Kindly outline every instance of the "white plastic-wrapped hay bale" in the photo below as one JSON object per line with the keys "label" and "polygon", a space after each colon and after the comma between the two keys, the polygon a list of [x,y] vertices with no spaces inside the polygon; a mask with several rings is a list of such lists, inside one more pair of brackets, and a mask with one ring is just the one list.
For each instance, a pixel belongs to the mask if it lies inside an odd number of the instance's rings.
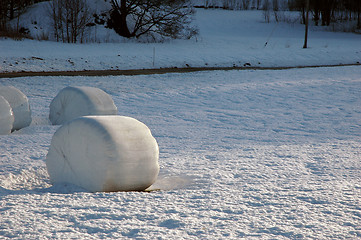
{"label": "white plastic-wrapped hay bale", "polygon": [[31,112],[29,102],[27,96],[18,89],[12,86],[0,86],[0,96],[2,96],[7,100],[10,105],[11,106],[14,117],[14,121],[12,130],[18,130],[22,128],[26,127],[30,125],[32,120],[31,116]]}
{"label": "white plastic-wrapped hay bale", "polygon": [[117,115],[117,108],[114,103],[110,95],[109,95],[102,90],[98,88],[92,87],[86,87],[82,86],[80,87],[67,87],[61,90],[57,95],[52,101],[50,105],[50,110],[49,119],[53,125],[58,125],[62,124],[67,121],[74,119],[78,117],[90,115]]}
{"label": "white plastic-wrapped hay bale", "polygon": [[106,191],[136,191],[144,190],[154,183],[159,173],[159,166],[158,161],[159,153],[158,144],[147,126],[139,121],[133,118],[121,116],[87,116],[75,119],[66,123],[57,130],[52,139],[50,148],[46,158],[46,164],[50,178],[52,183],[69,183],[77,185],[91,192]]}
{"label": "white plastic-wrapped hay bale", "polygon": [[10,134],[13,127],[14,119],[13,113],[9,103],[8,102],[4,97],[0,96],[0,135],[3,135]]}

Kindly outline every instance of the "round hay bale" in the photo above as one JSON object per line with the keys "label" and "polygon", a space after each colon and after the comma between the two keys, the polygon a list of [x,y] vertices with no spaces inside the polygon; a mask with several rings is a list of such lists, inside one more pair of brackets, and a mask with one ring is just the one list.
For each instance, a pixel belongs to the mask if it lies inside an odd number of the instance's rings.
{"label": "round hay bale", "polygon": [[18,89],[12,86],[0,86],[0,96],[2,96],[7,100],[10,105],[11,106],[14,117],[14,121],[12,131],[18,130],[22,128],[26,127],[30,125],[32,120],[31,116],[31,112],[29,102],[27,96],[24,94]]}
{"label": "round hay bale", "polygon": [[4,97],[0,96],[0,135],[3,135],[10,134],[13,127],[14,119],[13,113],[9,103],[8,102]]}
{"label": "round hay bale", "polygon": [[110,95],[109,95],[102,90],[98,88],[90,87],[83,87],[67,87],[61,90],[57,95],[52,101],[50,105],[50,110],[49,119],[53,125],[60,125],[67,121],[71,120],[78,117],[92,115],[117,115],[117,108],[114,103]]}
{"label": "round hay bale", "polygon": [[69,183],[74,184],[92,192],[105,191],[139,191],[144,190],[153,184],[158,176],[159,170],[158,160],[159,154],[158,145],[147,126],[139,121],[133,118],[121,116],[88,116],[75,119],[66,123],[57,130],[52,139],[50,148],[46,158],[46,166],[52,183]]}

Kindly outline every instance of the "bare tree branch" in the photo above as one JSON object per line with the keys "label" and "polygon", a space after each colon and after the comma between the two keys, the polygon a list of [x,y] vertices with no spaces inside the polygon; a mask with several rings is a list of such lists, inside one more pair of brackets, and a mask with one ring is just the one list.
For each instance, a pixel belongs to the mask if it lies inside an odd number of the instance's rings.
{"label": "bare tree branch", "polygon": [[130,38],[132,37],[139,38],[143,36],[151,37],[153,39],[169,37],[172,38],[180,38],[184,37],[188,38],[197,33],[197,30],[191,26],[191,19],[194,13],[189,0],[111,0],[112,6],[113,8],[111,16],[108,22],[108,26],[114,29],[119,35]]}

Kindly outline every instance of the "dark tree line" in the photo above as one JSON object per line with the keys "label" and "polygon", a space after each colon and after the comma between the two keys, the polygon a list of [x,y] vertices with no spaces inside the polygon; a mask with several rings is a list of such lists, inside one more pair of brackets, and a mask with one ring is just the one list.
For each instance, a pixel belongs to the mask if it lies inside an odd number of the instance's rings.
{"label": "dark tree line", "polygon": [[39,2],[43,1],[45,0],[1,0],[0,3],[0,30],[2,30],[6,29],[7,25],[8,22],[13,19],[17,18],[25,11],[27,7]]}
{"label": "dark tree line", "polygon": [[[357,28],[361,28],[361,0],[309,0],[310,5],[310,9],[312,13],[312,19],[316,25],[328,26],[331,22],[342,21],[357,21]],[[306,0],[293,0],[289,2],[289,6],[291,10],[298,10],[302,11],[303,21],[305,23],[305,16]]]}
{"label": "dark tree line", "polygon": [[[88,0],[50,0],[48,17],[52,19],[53,32],[56,40],[70,43],[83,42],[89,28],[87,27],[97,24],[103,24],[107,27],[112,29],[120,35],[127,38],[140,38],[144,41],[160,41],[167,38],[189,38],[197,34],[197,29],[191,25],[194,12],[194,8],[191,4],[191,0],[103,0],[111,3],[111,9],[107,12],[102,13],[102,23],[100,23],[98,15],[92,12],[88,5]],[[11,29],[8,23],[15,18],[19,18],[29,6],[46,0],[0,0],[0,31],[7,32],[10,30],[19,31],[19,26],[15,29]]]}

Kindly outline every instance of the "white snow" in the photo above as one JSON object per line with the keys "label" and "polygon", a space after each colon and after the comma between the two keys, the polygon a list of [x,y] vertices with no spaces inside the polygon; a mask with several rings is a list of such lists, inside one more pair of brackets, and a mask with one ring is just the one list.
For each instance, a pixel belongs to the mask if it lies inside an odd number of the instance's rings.
{"label": "white snow", "polygon": [[[0,40],[0,72],[25,71],[62,71],[67,70],[72,71],[77,70],[132,69],[176,67],[221,67],[243,66],[247,63],[254,67],[303,66],[333,64],[354,64],[361,61],[361,34],[339,33],[322,31],[319,27],[310,27],[308,43],[309,48],[303,50],[304,34],[304,26],[299,24],[299,20],[292,24],[281,22],[264,23],[262,11],[230,11],[197,9],[195,20],[196,24],[199,28],[200,35],[190,40],[179,40],[163,43],[138,44],[133,41],[122,40],[105,44],[94,43],[86,44],[68,44],[55,42],[27,40],[22,41]],[[294,13],[285,13],[289,18],[297,20],[299,16]],[[108,33],[112,39],[116,35]],[[25,18],[28,22],[30,18]]]}
{"label": "white snow", "polygon": [[12,86],[0,86],[0,96],[3,96],[8,102],[9,103],[13,113],[14,119],[12,130],[18,130],[22,128],[26,127],[30,125],[32,120],[31,115],[31,111],[28,99],[26,95],[18,89]]}
{"label": "white snow", "polygon": [[0,95],[0,135],[10,134],[13,127],[14,119],[13,113],[11,107],[9,103],[4,97]]}
{"label": "white snow", "polygon": [[[273,70],[214,71],[182,74],[178,73],[158,75],[91,77],[40,77],[0,78],[0,84],[15,86],[27,95],[32,109],[33,121],[31,125],[9,135],[0,135],[0,238],[29,239],[39,238],[56,239],[243,239],[357,239],[361,237],[361,163],[361,66]],[[198,10],[196,17],[200,28],[200,35],[197,40],[168,42],[163,44],[137,44],[133,42],[100,44],[76,45],[48,42],[0,40],[0,71],[32,71],[123,68],[152,68],[152,48],[156,49],[155,67],[183,66],[187,63],[191,66],[226,66],[248,62],[257,66],[288,66],[341,63],[346,64],[360,61],[361,35],[342,33],[321,32],[313,28],[310,33],[309,49],[303,49],[303,26],[279,23],[264,49],[264,44],[276,24],[261,23],[262,12],[212,11]],[[157,181],[149,188],[161,190],[150,192],[105,192],[90,193],[74,185],[52,184],[46,170],[45,160],[53,135],[59,127],[48,123],[49,105],[54,96],[62,89],[74,85],[101,88],[111,96],[123,115],[137,119],[148,126],[158,143],[160,172]]]}
{"label": "white snow", "polygon": [[70,183],[84,188],[91,192],[108,191],[127,191],[144,190],[154,183],[159,173],[159,167],[158,163],[159,151],[157,143],[147,126],[133,118],[121,116],[89,116],[76,119],[65,124],[57,130],[52,139],[51,146],[46,158],[46,163],[51,182],[56,183]]}
{"label": "white snow", "polygon": [[3,237],[26,238],[128,238],[200,239],[275,238],[280,239],[293,238],[342,239],[359,237],[361,178],[361,120],[361,68],[354,67],[298,69],[278,71],[225,71],[144,76],[93,77],[32,77],[0,79],[26,91],[33,109],[33,116],[46,120],[51,96],[70,83],[100,87],[111,94],[117,106],[122,105],[122,114],[141,120],[150,128],[159,145],[160,153],[160,174],[152,189],[163,189],[152,193],[124,192],[90,194],[70,185],[52,185],[46,172],[45,161],[53,134],[59,127],[46,124],[32,125],[8,136],[1,136],[0,194],[1,198],[1,233]]}
{"label": "white snow", "polygon": [[78,87],[67,87],[61,90],[55,97],[50,104],[50,108],[49,119],[53,125],[58,125],[78,117],[90,115],[117,115],[117,108],[114,103],[111,97],[105,92],[99,88],[83,86]]}

